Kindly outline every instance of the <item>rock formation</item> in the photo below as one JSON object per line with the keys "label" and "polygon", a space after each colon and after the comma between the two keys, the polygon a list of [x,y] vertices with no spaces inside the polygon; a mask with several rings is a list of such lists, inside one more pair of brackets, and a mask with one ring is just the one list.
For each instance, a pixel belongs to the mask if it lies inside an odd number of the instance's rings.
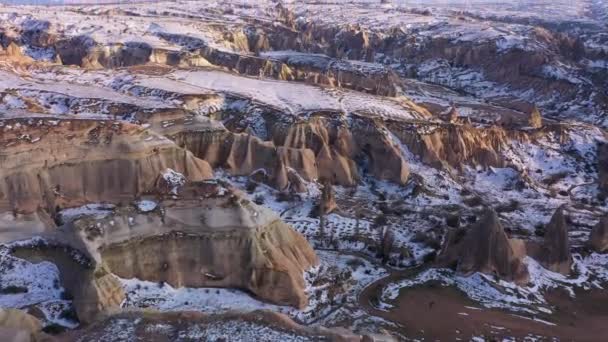
{"label": "rock formation", "polygon": [[[278,314],[228,314],[214,318],[188,313],[122,312],[121,305],[140,308],[198,307],[199,302],[168,293],[165,286],[237,288],[264,301],[306,310],[279,309],[306,324],[337,324],[345,319],[360,331],[390,329],[405,339],[435,339],[453,335],[453,325],[436,328],[426,315],[412,316],[416,332],[402,329],[403,316],[390,314],[378,321],[379,310],[361,310],[361,306],[383,307],[391,292],[392,313],[400,313],[404,292],[392,291],[409,283],[410,276],[395,274],[378,283],[389,267],[446,266],[457,272],[436,272],[447,284],[478,272],[523,285],[529,278],[523,258],[565,275],[571,270],[570,242],[578,250],[608,195],[608,145],[595,143],[607,141],[608,77],[604,2],[579,0],[587,7],[565,2],[548,16],[538,10],[544,6],[510,6],[485,2],[471,11],[444,4],[396,6],[384,1],[288,1],[212,2],[190,6],[160,3],[84,5],[55,7],[0,5],[0,283],[0,304],[6,299],[50,323],[71,304],[83,327],[81,340],[104,340],[106,332],[120,331],[119,339],[180,339],[183,332],[200,329],[193,339],[218,339],[209,325],[235,325],[224,335],[237,340],[337,339],[357,341],[359,337],[299,327]],[[500,304],[537,315],[551,302],[544,289],[568,285],[551,276],[523,301],[508,301],[508,297],[483,298],[485,305]],[[575,282],[582,287],[598,284],[605,259],[584,252],[577,261],[590,275]],[[589,234],[589,250],[608,253],[608,219],[604,218]],[[537,321],[520,322],[502,332],[542,335]],[[544,226],[535,214],[553,211],[555,203],[564,203],[575,219],[566,221],[561,207]],[[487,326],[463,326],[462,339],[494,332]],[[584,324],[561,324],[558,317],[552,332],[581,331]],[[210,302],[244,294],[219,290],[208,291]],[[499,293],[517,294],[503,282],[488,282]],[[324,249],[320,263],[305,237]],[[475,300],[482,288],[457,286]],[[124,278],[135,278],[158,283],[158,288]],[[357,284],[365,279],[391,288]],[[493,205],[480,216],[477,210],[484,204]],[[229,300],[233,309],[243,308],[237,300]],[[381,258],[387,269],[372,267]],[[257,322],[256,330],[240,328]],[[266,338],[274,332],[285,338]],[[254,331],[261,336],[239,336]]]}
{"label": "rock formation", "polygon": [[[161,212],[139,213],[131,208],[118,208],[115,214],[102,219],[82,218],[73,223],[72,233],[76,242],[97,265],[107,267],[107,272],[129,279],[134,278],[158,282],[163,281],[177,287],[234,287],[250,291],[262,299],[281,304],[303,307],[308,304],[302,273],[317,263],[315,254],[303,237],[269,211],[250,202],[216,184],[206,182],[187,185],[179,191],[179,199],[168,197],[160,203]],[[100,288],[113,280],[105,276],[96,278],[95,289]]]}
{"label": "rock formation", "polygon": [[533,107],[529,115],[528,121],[528,125],[533,128],[541,128],[543,124],[542,120],[542,116],[537,106],[533,106]]}
{"label": "rock formation", "polygon": [[465,125],[443,124],[432,124],[420,125],[407,123],[389,122],[387,126],[390,131],[394,133],[413,154],[419,156],[422,161],[439,168],[446,166],[460,168],[464,165],[479,165],[485,167],[504,167],[506,163],[501,153],[509,138],[527,140],[517,132],[515,137],[510,137],[508,132],[498,127],[485,128],[481,129]]}
{"label": "rock formation", "polygon": [[327,182],[323,182],[321,198],[319,203],[321,214],[322,215],[330,214],[332,212],[337,208],[333,187],[331,183],[326,181]]}
{"label": "rock formation", "polygon": [[537,258],[544,267],[552,271],[564,274],[569,274],[572,260],[568,235],[568,226],[564,214],[564,207],[558,208],[545,228],[545,232],[544,241],[540,249],[540,253]]}
{"label": "rock formation", "polygon": [[185,175],[189,180],[200,180],[212,177],[211,169],[207,163],[194,157],[191,153],[180,148],[167,139],[135,125],[125,123],[88,120],[60,120],[39,119],[35,120],[6,120],[1,123],[0,144],[5,146],[0,175],[0,211],[34,212],[41,207],[53,213],[57,207],[76,206],[91,202],[115,202],[132,199],[147,191],[153,190],[158,176],[163,170],[170,168]]}
{"label": "rock formation", "polygon": [[0,308],[0,340],[10,342],[41,342],[46,341],[50,342],[54,340],[42,332],[42,323],[36,318],[20,310]]}
{"label": "rock formation", "polygon": [[[70,284],[67,280],[63,281],[65,288],[71,292],[74,299],[73,304],[77,315],[80,321],[84,323],[91,323],[103,316],[118,312],[122,303],[126,297],[122,285],[115,275],[108,272],[102,264],[94,270],[85,270],[76,276],[75,283]],[[65,274],[75,270],[62,269],[62,279],[65,279]]]}
{"label": "rock formation", "polygon": [[455,106],[453,104],[450,108],[450,109],[443,119],[448,122],[453,123],[457,122],[460,116]]}
{"label": "rock formation", "polygon": [[528,272],[522,261],[523,255],[519,255],[518,250],[509,239],[503,229],[496,212],[490,209],[486,209],[477,223],[466,231],[466,235],[460,239],[447,239],[448,246],[444,246],[443,258],[446,262],[451,263],[450,259],[456,261],[457,272],[467,275],[478,272],[495,275],[502,279],[519,283],[525,283],[528,279]]}
{"label": "rock formation", "polygon": [[289,169],[295,170],[303,180],[310,181],[318,178],[327,180],[334,184],[353,186],[358,182],[359,177],[355,160],[363,157],[369,160],[369,172],[380,179],[387,180],[400,184],[405,184],[409,176],[409,168],[397,143],[390,138],[382,122],[375,122],[366,118],[360,118],[353,127],[319,116],[304,122],[298,122],[287,126],[278,124],[270,129],[272,133],[272,141],[266,141],[250,134],[234,133],[221,128],[192,130],[186,129],[171,135],[177,144],[191,151],[198,157],[208,162],[212,167],[224,167],[231,173],[237,175],[247,175],[263,170],[268,183],[281,190],[286,189],[290,183]]}
{"label": "rock formation", "polygon": [[604,253],[608,252],[608,217],[605,216],[601,218],[598,224],[594,226],[591,232],[589,243],[593,250],[599,253]]}
{"label": "rock formation", "polygon": [[303,273],[318,263],[315,253],[304,238],[267,209],[260,207],[213,181],[186,183],[175,192],[158,191],[150,201],[158,201],[153,211],[143,211],[131,206],[119,206],[103,217],[85,215],[59,228],[42,233],[44,239],[35,244],[19,244],[13,252],[26,259],[49,260],[59,268],[61,284],[73,297],[73,305],[81,323],[89,323],[118,311],[126,296],[118,277],[168,283],[175,287],[224,287],[245,289],[265,301],[302,308],[308,304]]}

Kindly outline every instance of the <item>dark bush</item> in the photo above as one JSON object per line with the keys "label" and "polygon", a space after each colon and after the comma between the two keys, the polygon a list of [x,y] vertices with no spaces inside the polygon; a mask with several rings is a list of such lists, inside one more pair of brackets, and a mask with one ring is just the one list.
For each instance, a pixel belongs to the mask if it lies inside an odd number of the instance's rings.
{"label": "dark bush", "polygon": [[0,288],[0,293],[5,294],[12,294],[27,293],[28,291],[28,289],[26,287],[11,285],[8,286]]}

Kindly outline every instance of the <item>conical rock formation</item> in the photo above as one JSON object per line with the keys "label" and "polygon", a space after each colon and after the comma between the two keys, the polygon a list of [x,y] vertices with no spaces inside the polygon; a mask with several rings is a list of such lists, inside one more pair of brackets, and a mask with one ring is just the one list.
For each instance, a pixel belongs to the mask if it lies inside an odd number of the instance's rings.
{"label": "conical rock formation", "polygon": [[503,228],[495,211],[487,209],[479,221],[472,227],[463,240],[459,255],[459,259],[457,269],[462,274],[469,275],[475,272],[480,272],[488,274],[494,274],[503,279],[509,281],[514,281],[520,283],[527,281],[528,277],[527,269],[513,249],[512,245]]}
{"label": "conical rock formation", "polygon": [[323,186],[320,203],[321,214],[328,214],[334,211],[337,207],[336,200],[335,202],[335,197],[331,183],[327,181],[323,182]]}
{"label": "conical rock formation", "polygon": [[543,124],[542,120],[542,116],[537,106],[534,106],[529,114],[528,120],[528,124],[530,127],[537,128],[541,128]]}
{"label": "conical rock formation", "polygon": [[52,213],[58,208],[72,207],[94,202],[114,202],[133,199],[137,196],[154,189],[159,174],[169,168],[185,176],[188,180],[195,181],[212,178],[212,169],[207,162],[196,158],[190,152],[180,148],[168,139],[135,125],[120,122],[85,120],[52,120],[48,119],[26,120],[15,119],[2,121],[3,128],[0,132],[0,146],[5,146],[0,171],[0,211],[17,211],[23,213],[31,213],[42,207]]}
{"label": "conical rock formation", "polygon": [[538,257],[539,262],[546,268],[552,271],[564,274],[569,274],[572,260],[568,235],[568,226],[565,219],[564,210],[561,206],[555,212],[545,230],[545,235],[543,244],[540,250],[540,254]]}
{"label": "conical rock formation", "polygon": [[599,223],[592,229],[589,242],[592,249],[599,253],[604,253],[608,252],[608,215],[601,218]]}

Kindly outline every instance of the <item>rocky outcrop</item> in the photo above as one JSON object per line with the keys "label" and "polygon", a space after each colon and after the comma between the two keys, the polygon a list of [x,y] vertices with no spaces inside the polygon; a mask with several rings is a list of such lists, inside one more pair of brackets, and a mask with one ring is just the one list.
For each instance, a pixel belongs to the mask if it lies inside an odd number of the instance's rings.
{"label": "rocky outcrop", "polygon": [[318,178],[330,181],[332,183],[347,186],[352,186],[358,182],[359,176],[356,165],[353,159],[358,152],[350,130],[347,126],[332,122],[322,117],[314,117],[306,121],[298,122],[287,125],[277,125],[272,128],[272,139],[275,145],[293,148],[311,150],[315,156]]}
{"label": "rocky outcrop", "polygon": [[85,324],[89,324],[102,317],[118,312],[122,303],[125,299],[125,294],[122,285],[115,275],[109,273],[106,266],[96,262],[87,254],[79,237],[67,232],[63,228],[59,228],[42,235],[43,239],[33,239],[28,242],[24,242],[12,247],[11,253],[20,258],[37,262],[44,260],[53,263],[58,268],[61,285],[72,298],[72,304],[79,321]]}
{"label": "rocky outcrop", "polygon": [[535,256],[544,267],[552,271],[564,274],[569,274],[572,262],[572,258],[570,250],[570,245],[568,235],[568,226],[564,214],[564,207],[558,208],[545,228],[545,234],[544,241],[541,247],[539,255]]}
{"label": "rocky outcrop", "polygon": [[601,218],[598,224],[594,226],[591,232],[589,243],[590,247],[595,251],[599,253],[604,253],[608,252],[608,217],[605,216]]}
{"label": "rocky outcrop", "polygon": [[[186,128],[182,131],[171,135],[177,144],[191,151],[198,157],[208,162],[211,166],[224,168],[236,175],[250,175],[255,172],[257,177],[282,190],[295,183],[289,170],[295,171],[305,182],[320,179],[328,180],[333,184],[352,186],[359,181],[359,172],[355,160],[363,158],[368,160],[369,172],[380,179],[402,184],[408,182],[409,168],[397,143],[391,139],[381,121],[376,121],[366,118],[361,118],[352,126],[320,116],[316,116],[306,121],[289,124],[278,123],[270,127],[271,141],[264,141],[260,138],[250,134],[231,132],[221,128],[191,130]],[[261,169],[264,176],[260,177]]]}
{"label": "rocky outcrop", "polygon": [[[126,279],[134,278],[158,282],[166,282],[176,287],[230,287],[248,290],[262,299],[279,304],[303,307],[308,304],[303,277],[304,271],[317,264],[315,253],[301,235],[284,223],[269,210],[258,206],[217,184],[207,182],[187,185],[179,190],[179,200],[170,195],[157,205],[163,210],[147,213],[139,212],[129,207],[117,209],[114,215],[99,219],[92,217],[79,219],[72,224],[71,233],[78,249],[85,251],[96,264],[107,268],[107,272]],[[105,276],[96,278],[93,290],[104,293],[105,284],[114,282]],[[116,294],[104,297],[111,299],[120,297]]]}
{"label": "rocky outcrop", "polygon": [[[72,293],[74,299],[73,302],[79,320],[84,323],[91,323],[103,316],[118,312],[126,296],[121,283],[115,276],[104,269],[104,266],[100,266],[94,271],[86,271],[81,273],[78,277],[77,282],[73,285],[66,284],[66,288]],[[62,275],[66,272],[73,272],[73,270],[62,270]]]}
{"label": "rocky outcrop", "polygon": [[477,223],[465,232],[455,233],[447,238],[439,259],[443,263],[455,265],[458,272],[466,276],[476,272],[494,275],[502,279],[519,283],[525,283],[529,277],[527,269],[522,262],[524,256],[516,241],[512,241],[508,238],[496,213],[490,209],[486,209]]}
{"label": "rocky outcrop", "polygon": [[325,215],[330,213],[337,209],[337,205],[334,192],[333,187],[331,183],[327,181],[324,181],[322,186],[322,190],[320,202],[319,204],[321,212],[320,213],[321,215]]}
{"label": "rocky outcrop", "polygon": [[409,177],[410,170],[404,155],[400,147],[400,142],[395,139],[389,132],[384,121],[378,118],[372,120],[367,118],[360,117],[353,125],[352,130],[353,139],[356,143],[359,156],[362,152],[368,158],[369,162],[370,173],[379,179],[391,181],[402,185],[406,183]]}
{"label": "rocky outcrop", "polygon": [[91,323],[101,318],[118,312],[125,299],[122,283],[117,277],[168,283],[175,287],[226,287],[243,289],[268,302],[302,308],[308,304],[304,272],[318,264],[317,257],[305,238],[279,219],[271,210],[258,206],[242,197],[238,192],[226,188],[213,180],[178,185],[174,192],[159,191],[147,197],[147,201],[155,201],[152,210],[137,206],[119,206],[105,216],[84,215],[58,228],[41,233],[42,239],[35,239],[30,243],[21,243],[12,248],[11,253],[26,260],[47,260],[58,266],[62,287],[73,296],[73,303],[77,316],[82,323]]}
{"label": "rocky outcrop", "polygon": [[528,121],[528,125],[533,128],[539,128],[543,126],[542,118],[541,114],[538,108],[539,107],[534,106],[529,114]]}
{"label": "rocky outcrop", "polygon": [[460,116],[455,106],[453,105],[452,105],[449,110],[447,114],[445,114],[442,118],[443,120],[452,123],[456,123],[458,120]]}
{"label": "rocky outcrop", "polygon": [[180,148],[165,138],[135,125],[110,121],[37,119],[33,120],[10,120],[0,121],[0,145],[4,146],[0,163],[0,211],[34,212],[41,207],[54,214],[56,208],[76,206],[91,202],[115,202],[131,199],[153,189],[159,173],[168,168],[183,174],[190,180],[211,179],[212,173],[208,163],[196,158],[189,152]]}
{"label": "rocky outcrop", "polygon": [[215,131],[193,131],[177,133],[174,137],[177,144],[191,151],[198,157],[205,160],[214,168],[219,167],[226,168],[231,174],[248,176],[257,173],[259,180],[266,182],[281,190],[287,189],[291,185],[289,169],[294,169],[306,182],[318,178],[318,170],[315,164],[315,157],[313,151],[306,149],[296,149],[285,147],[277,147],[271,142],[264,141],[259,138],[249,134],[240,133],[233,133],[223,130]]}
{"label": "rocky outcrop", "polygon": [[42,333],[42,323],[37,318],[22,311],[21,310],[0,308],[0,340],[4,341],[19,342],[53,341],[50,337]]}
{"label": "rocky outcrop", "polygon": [[[395,122],[389,122],[387,126],[403,143],[414,154],[420,157],[421,161],[439,168],[446,166],[460,168],[464,165],[478,165],[486,167],[505,167],[506,163],[501,152],[507,144],[509,137],[506,131],[499,127],[477,128],[468,125],[448,124],[414,124]],[[522,136],[516,138],[526,138]]]}

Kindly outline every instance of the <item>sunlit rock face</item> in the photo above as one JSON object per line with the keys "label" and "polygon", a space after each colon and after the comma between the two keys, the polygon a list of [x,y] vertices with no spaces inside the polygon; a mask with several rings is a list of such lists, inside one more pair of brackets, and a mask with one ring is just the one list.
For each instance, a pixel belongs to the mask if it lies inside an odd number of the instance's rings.
{"label": "sunlit rock face", "polygon": [[41,208],[54,212],[56,208],[76,206],[91,202],[112,202],[132,199],[152,189],[160,172],[168,168],[182,172],[191,180],[200,180],[212,177],[210,165],[194,157],[190,152],[180,148],[167,139],[132,124],[106,121],[78,120],[71,121],[42,119],[32,120],[17,119],[4,121],[0,140],[5,147],[0,189],[0,209],[29,213]]}

